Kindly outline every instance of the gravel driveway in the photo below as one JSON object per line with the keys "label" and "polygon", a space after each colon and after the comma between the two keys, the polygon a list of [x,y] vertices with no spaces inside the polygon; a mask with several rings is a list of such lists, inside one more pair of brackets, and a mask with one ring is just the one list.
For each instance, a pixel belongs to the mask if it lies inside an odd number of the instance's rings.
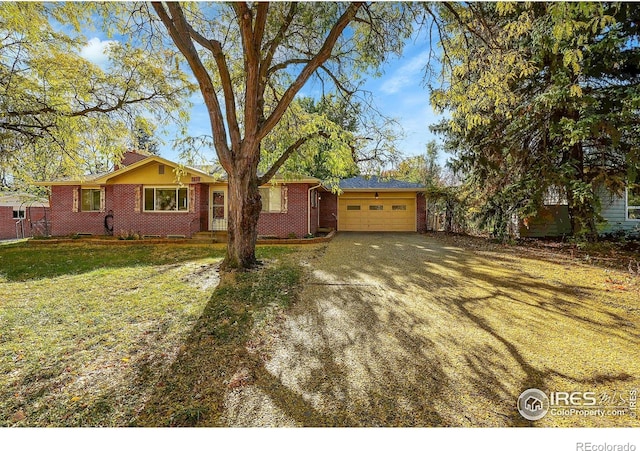
{"label": "gravel driveway", "polygon": [[[451,238],[440,239],[416,234],[372,234],[339,233],[318,257],[309,262],[309,275],[300,299],[282,323],[263,367],[254,376],[254,383],[228,392],[226,424],[237,426],[529,426],[515,409],[517,397],[525,389],[534,387],[549,391],[625,391],[638,386],[638,300],[604,290],[604,270],[578,264],[540,260],[497,249],[470,249]],[[639,424],[627,417],[597,419],[580,417],[561,418],[548,416],[534,424],[540,426],[626,426]]]}

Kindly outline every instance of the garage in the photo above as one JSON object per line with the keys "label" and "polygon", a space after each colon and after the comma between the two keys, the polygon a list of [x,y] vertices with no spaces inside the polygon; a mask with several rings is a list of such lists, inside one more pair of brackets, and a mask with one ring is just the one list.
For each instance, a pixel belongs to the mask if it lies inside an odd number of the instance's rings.
{"label": "garage", "polygon": [[338,200],[338,230],[343,231],[400,232],[405,231],[409,232],[417,230],[416,217],[416,192],[398,192],[394,193],[376,192],[345,192]]}

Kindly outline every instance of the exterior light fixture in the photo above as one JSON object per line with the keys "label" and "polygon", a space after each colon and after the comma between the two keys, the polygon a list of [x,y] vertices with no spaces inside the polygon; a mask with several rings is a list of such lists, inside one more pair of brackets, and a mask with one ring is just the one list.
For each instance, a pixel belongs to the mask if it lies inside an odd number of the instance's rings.
{"label": "exterior light fixture", "polygon": [[378,199],[379,197],[379,196],[378,192],[375,192],[375,199]]}

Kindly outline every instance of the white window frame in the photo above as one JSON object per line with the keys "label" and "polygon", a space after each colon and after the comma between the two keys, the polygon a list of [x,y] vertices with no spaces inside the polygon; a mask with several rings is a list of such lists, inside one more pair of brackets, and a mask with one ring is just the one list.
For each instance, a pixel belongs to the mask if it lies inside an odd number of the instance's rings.
{"label": "white window frame", "polygon": [[625,191],[625,216],[627,221],[638,222],[640,222],[640,218],[630,218],[629,215],[629,210],[632,209],[636,209],[640,210],[640,205],[629,205],[629,193],[630,189],[628,186]]}
{"label": "white window frame", "polygon": [[[80,209],[79,207],[80,212],[93,212],[93,213],[102,211],[103,197],[103,190],[98,187],[88,187],[86,188],[80,188],[80,196],[79,203]],[[98,191],[100,194],[100,199],[98,203],[97,208],[88,209],[84,209],[84,204],[83,200],[84,198],[83,193],[86,191]],[[92,200],[93,202],[93,195]]]}
{"label": "white window frame", "polygon": [[[188,186],[143,186],[142,195],[142,200],[143,212],[150,213],[189,213],[190,209],[190,192]],[[176,194],[176,210],[162,210],[156,209],[157,201],[157,190],[175,190]],[[147,209],[146,200],[146,189],[153,189],[153,205],[154,209],[150,210]],[[185,197],[187,204],[185,209],[179,209],[178,202],[180,198],[179,194],[179,190],[186,190],[186,195]]]}

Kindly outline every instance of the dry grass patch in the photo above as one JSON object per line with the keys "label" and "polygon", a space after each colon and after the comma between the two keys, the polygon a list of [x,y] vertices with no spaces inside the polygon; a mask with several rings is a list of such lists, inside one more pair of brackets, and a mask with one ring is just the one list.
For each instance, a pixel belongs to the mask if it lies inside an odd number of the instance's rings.
{"label": "dry grass patch", "polygon": [[[175,369],[175,360],[188,346],[188,339],[211,298],[211,294],[217,282],[217,266],[225,252],[222,246],[144,245],[124,248],[81,243],[31,246],[27,243],[0,247],[0,289],[3,295],[0,301],[0,426],[127,426],[137,423],[137,418],[149,400],[156,399],[159,382]],[[288,253],[288,249],[281,247],[264,247],[257,252],[259,256],[272,258]],[[222,331],[236,326],[226,324],[226,318],[216,317]]]}
{"label": "dry grass patch", "polygon": [[155,392],[135,423],[140,426],[225,426],[225,395],[231,390],[252,384],[257,374],[261,372],[265,357],[251,350],[247,343],[253,339],[255,348],[267,341],[272,324],[295,299],[301,279],[302,271],[298,262],[305,250],[300,250],[292,254],[267,261],[264,267],[250,272],[227,275],[215,291],[171,368],[165,372],[157,384]]}

